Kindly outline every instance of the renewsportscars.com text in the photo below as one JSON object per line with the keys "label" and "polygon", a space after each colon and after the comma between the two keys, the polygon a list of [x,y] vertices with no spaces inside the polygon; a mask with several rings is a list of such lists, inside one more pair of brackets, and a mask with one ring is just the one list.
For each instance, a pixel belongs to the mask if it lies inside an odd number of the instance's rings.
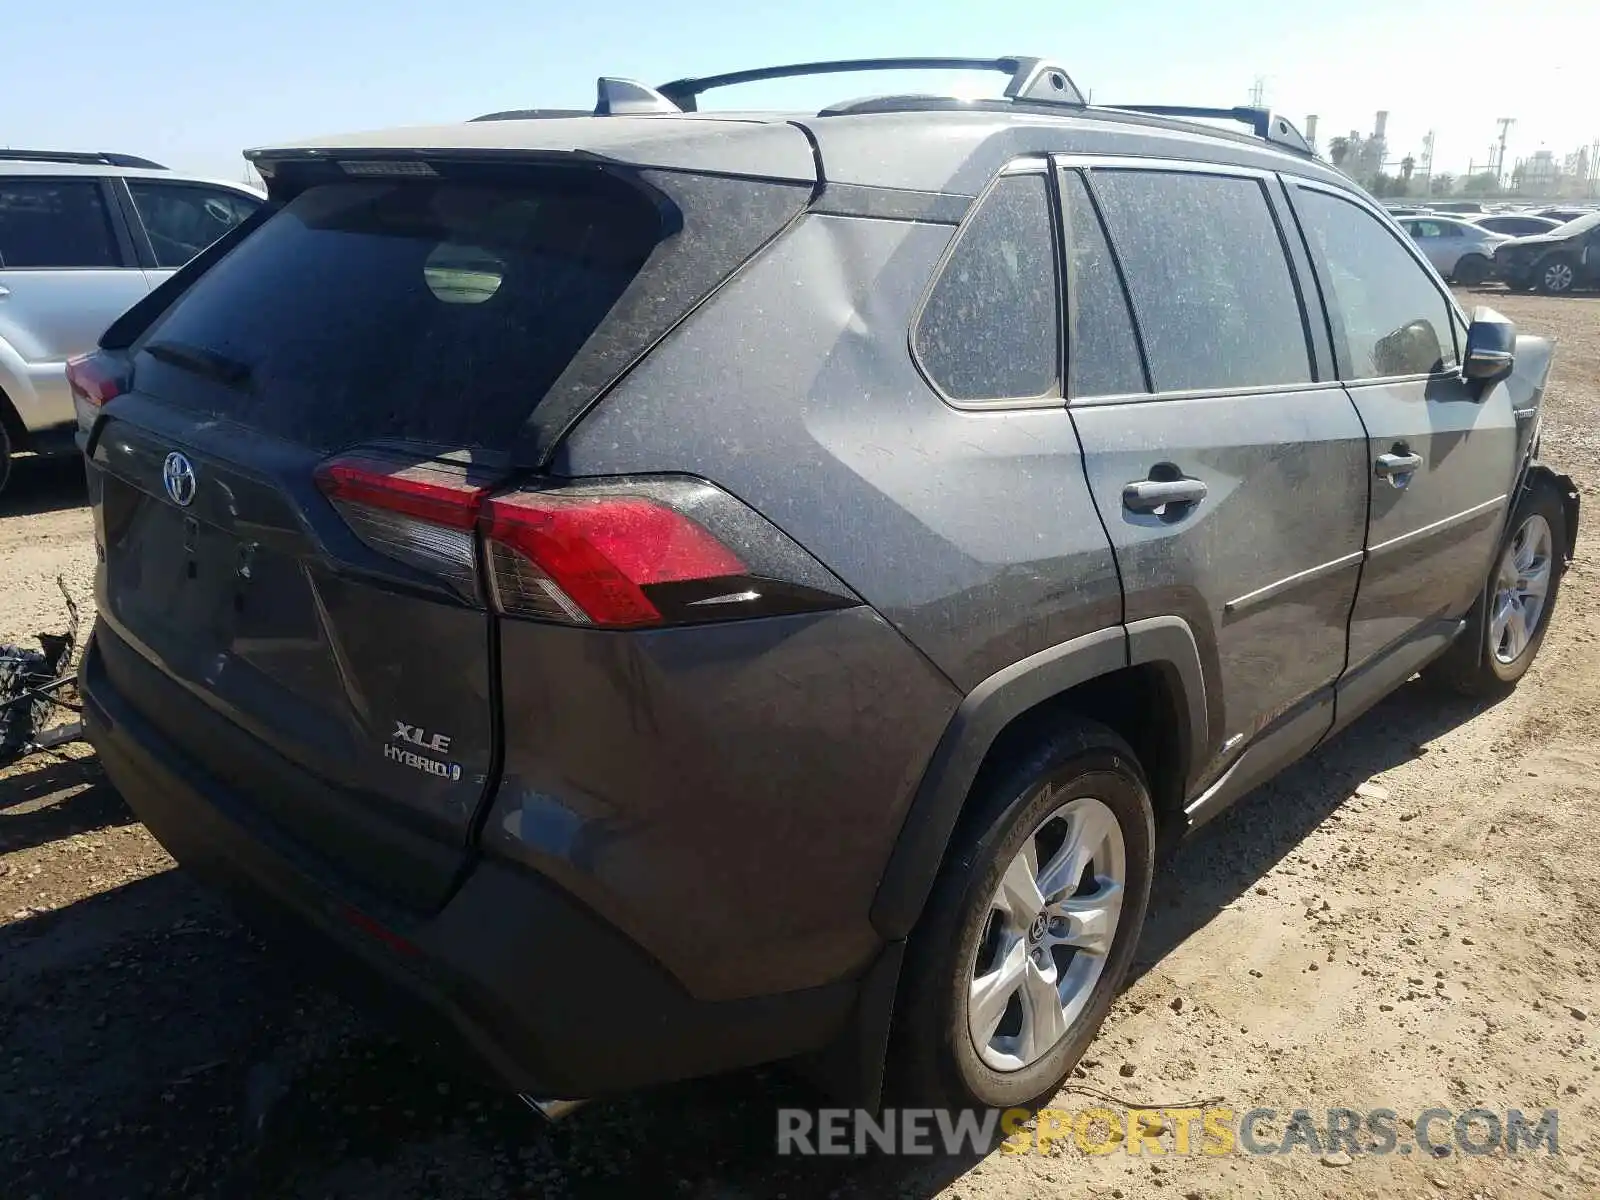
{"label": "renewsportscars.com text", "polygon": [[1389,1109],[1236,1109],[1228,1106],[1146,1109],[1099,1106],[1074,1109],[959,1110],[922,1108],[887,1109],[877,1115],[858,1109],[782,1109],[778,1111],[777,1152],[781,1155],[849,1156],[873,1153],[912,1155],[1063,1152],[1073,1150],[1092,1155],[1269,1155],[1346,1153],[1352,1156],[1396,1154],[1443,1158],[1457,1154],[1482,1155],[1494,1152],[1559,1154],[1559,1110],[1549,1108],[1534,1114],[1516,1110],[1430,1108],[1408,1115]]}

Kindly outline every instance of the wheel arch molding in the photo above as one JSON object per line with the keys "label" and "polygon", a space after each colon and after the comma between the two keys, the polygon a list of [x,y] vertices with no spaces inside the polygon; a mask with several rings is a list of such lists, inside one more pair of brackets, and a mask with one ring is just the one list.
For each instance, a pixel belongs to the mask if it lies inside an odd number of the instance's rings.
{"label": "wheel arch molding", "polygon": [[995,673],[972,689],[952,716],[923,773],[879,885],[870,914],[875,929],[887,940],[905,939],[919,920],[968,798],[983,766],[1017,740],[1027,741],[1036,724],[1067,713],[1104,721],[1154,761],[1141,763],[1149,776],[1158,819],[1170,812],[1179,813],[1209,740],[1208,688],[1195,635],[1182,617],[1157,617],[1083,634],[1027,657]]}

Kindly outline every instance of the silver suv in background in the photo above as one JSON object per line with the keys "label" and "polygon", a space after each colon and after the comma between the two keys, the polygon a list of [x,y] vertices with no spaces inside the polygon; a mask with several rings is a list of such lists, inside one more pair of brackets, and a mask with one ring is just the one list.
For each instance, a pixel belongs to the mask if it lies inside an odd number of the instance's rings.
{"label": "silver suv in background", "polygon": [[64,368],[69,357],[93,350],[100,335],[113,320],[203,248],[255,212],[264,197],[244,185],[187,177],[132,155],[0,150],[0,490],[7,484],[12,456],[24,450],[42,454],[73,452],[74,410]]}

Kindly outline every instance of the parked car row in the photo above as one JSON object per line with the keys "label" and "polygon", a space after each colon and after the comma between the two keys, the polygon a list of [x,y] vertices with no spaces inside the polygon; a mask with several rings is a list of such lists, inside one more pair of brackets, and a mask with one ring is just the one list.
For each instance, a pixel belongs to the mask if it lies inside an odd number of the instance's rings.
{"label": "parked car row", "polygon": [[1469,287],[1497,277],[1515,289],[1561,293],[1600,282],[1600,211],[1591,211],[1563,223],[1547,217],[1530,214],[1493,214],[1461,217],[1432,213],[1402,215],[1396,218],[1444,279]]}
{"label": "parked car row", "polygon": [[74,452],[74,410],[64,368],[69,357],[89,351],[112,321],[194,255],[254,212],[264,201],[263,195],[243,185],[180,175],[146,159],[124,154],[0,150],[0,490],[6,485],[14,453],[66,454]]}

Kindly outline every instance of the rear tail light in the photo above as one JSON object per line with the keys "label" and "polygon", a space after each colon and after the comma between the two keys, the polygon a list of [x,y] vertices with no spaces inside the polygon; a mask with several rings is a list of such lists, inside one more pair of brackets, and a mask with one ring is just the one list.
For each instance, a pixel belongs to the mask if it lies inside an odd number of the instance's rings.
{"label": "rear tail light", "polygon": [[511,614],[620,627],[663,623],[663,614],[649,593],[656,585],[745,578],[749,572],[737,555],[689,517],[653,499],[635,495],[566,496],[535,491],[488,501],[484,515],[493,593],[500,610]]}
{"label": "rear tail light", "polygon": [[[465,600],[483,596],[505,616],[608,629],[706,622],[849,606],[860,602],[838,579],[754,511],[707,482],[682,476],[595,481],[490,495],[495,480],[468,465],[364,450],[327,461],[317,471],[317,483],[357,537],[376,552],[444,579]],[[480,544],[484,583],[479,586]]]}
{"label": "rear tail light", "polygon": [[67,360],[66,373],[79,429],[85,432],[90,431],[101,406],[129,390],[131,383],[131,366],[124,355],[106,351],[96,351]]}
{"label": "rear tail light", "polygon": [[486,483],[472,478],[467,466],[373,451],[343,456],[321,464],[316,473],[317,484],[358,538],[379,553],[445,579],[464,599],[478,599],[475,529]]}

